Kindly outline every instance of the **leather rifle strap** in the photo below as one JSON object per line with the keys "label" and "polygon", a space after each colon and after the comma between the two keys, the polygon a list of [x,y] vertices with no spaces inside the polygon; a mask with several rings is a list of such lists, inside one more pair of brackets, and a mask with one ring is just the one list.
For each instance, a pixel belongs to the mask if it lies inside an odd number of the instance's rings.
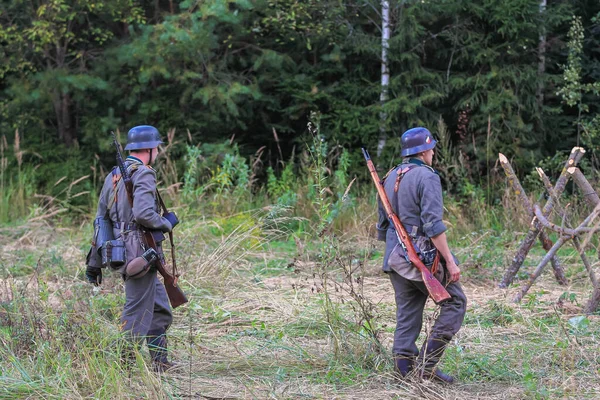
{"label": "leather rifle strap", "polygon": [[[173,263],[172,271],[174,279],[174,283],[176,286],[179,275],[177,272],[175,249],[174,240],[172,231],[168,232],[171,247],[172,265]],[[164,213],[168,213],[168,210],[157,188],[156,193],[160,205]]]}

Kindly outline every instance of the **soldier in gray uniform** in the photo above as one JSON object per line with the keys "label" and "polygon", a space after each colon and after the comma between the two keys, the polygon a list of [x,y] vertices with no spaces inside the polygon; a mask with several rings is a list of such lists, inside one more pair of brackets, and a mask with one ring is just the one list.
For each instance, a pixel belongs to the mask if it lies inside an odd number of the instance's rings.
{"label": "soldier in gray uniform", "polygon": [[434,275],[446,288],[452,299],[441,304],[439,315],[430,334],[419,351],[415,343],[422,329],[423,313],[428,294],[419,270],[406,260],[393,226],[389,221],[381,203],[379,208],[378,239],[386,242],[383,269],[390,277],[395,293],[397,323],[394,338],[393,351],[396,372],[404,378],[417,362],[422,377],[452,383],[454,378],[435,368],[447,345],[461,327],[466,309],[466,297],[459,283],[460,271],[455,258],[449,248],[445,232],[447,228],[443,222],[443,202],[440,178],[435,170],[431,167],[436,143],[427,128],[417,127],[404,132],[401,139],[403,163],[392,169],[384,179],[384,188],[392,206],[426,265],[431,268],[434,254],[438,252],[441,257],[440,267]]}
{"label": "soldier in gray uniform", "polygon": [[[122,240],[125,246],[126,259],[130,261],[140,257],[148,248],[141,231],[137,228],[141,226],[155,231],[170,232],[179,222],[175,214],[171,212],[161,216],[157,198],[156,173],[150,165],[154,162],[159,152],[158,146],[162,143],[158,130],[151,126],[136,126],[128,132],[126,149],[131,152],[124,162],[133,183],[133,206],[130,205],[129,198],[118,167],[114,168],[106,178],[100,195],[96,221],[104,219],[111,226],[114,238]],[[125,281],[126,300],[121,319],[122,330],[130,342],[137,343],[146,339],[155,372],[164,372],[175,365],[167,359],[167,347],[166,332],[172,321],[172,313],[164,285],[158,280],[156,268],[149,268],[147,272],[129,276],[127,265],[117,269]],[[88,256],[86,274],[88,280],[95,285],[101,284],[102,272],[97,246],[98,227],[92,248]],[[158,256],[164,259],[159,243]]]}

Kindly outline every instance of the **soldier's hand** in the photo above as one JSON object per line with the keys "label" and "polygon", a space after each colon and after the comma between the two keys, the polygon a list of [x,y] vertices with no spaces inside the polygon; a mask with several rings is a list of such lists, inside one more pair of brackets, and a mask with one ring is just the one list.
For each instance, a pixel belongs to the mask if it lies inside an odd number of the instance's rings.
{"label": "soldier's hand", "polygon": [[172,226],[172,229],[180,222],[174,212],[168,212],[163,215],[163,217],[169,221]]}
{"label": "soldier's hand", "polygon": [[448,282],[450,283],[454,282],[458,282],[460,278],[460,270],[456,263],[455,263],[453,259],[451,262],[447,262],[446,265],[446,269],[448,273]]}
{"label": "soldier's hand", "polygon": [[99,286],[102,282],[102,272],[101,268],[87,266],[86,271],[86,276],[87,280],[95,286]]}

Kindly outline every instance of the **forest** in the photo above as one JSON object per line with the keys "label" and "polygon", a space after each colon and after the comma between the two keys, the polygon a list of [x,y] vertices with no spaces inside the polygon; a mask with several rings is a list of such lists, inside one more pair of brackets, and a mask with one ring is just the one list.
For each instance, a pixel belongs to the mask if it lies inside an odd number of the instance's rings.
{"label": "forest", "polygon": [[[491,205],[503,183],[493,179],[496,155],[501,151],[514,162],[520,177],[529,174],[534,166],[567,154],[575,144],[593,151],[598,146],[599,8],[598,1],[388,1],[385,10],[378,1],[122,1],[15,1],[5,2],[0,9],[0,128],[4,162],[2,168],[4,186],[15,182],[15,171],[36,169],[31,179],[32,190],[52,194],[54,182],[66,175],[65,181],[77,180],[94,162],[108,170],[114,163],[109,131],[125,132],[134,125],[153,124],[164,134],[174,129],[177,145],[170,150],[182,180],[187,147],[197,147],[205,158],[220,150],[210,146],[233,142],[243,158],[260,153],[262,162],[281,173],[279,160],[299,164],[297,157],[306,146],[310,112],[320,113],[321,134],[329,144],[349,150],[350,170],[366,181],[360,150],[363,145],[378,155],[378,165],[387,167],[398,161],[400,134],[412,126],[425,126],[446,141],[448,149],[443,176],[447,189],[461,196],[472,185],[483,188]],[[23,152],[23,157],[9,156],[14,145]],[[81,183],[89,191],[95,183],[89,180]],[[199,181],[208,178],[199,170]],[[267,174],[257,176],[264,184]]]}
{"label": "forest", "polygon": [[[0,7],[0,399],[133,399],[568,399],[600,398],[599,250],[600,118],[600,3],[596,0],[183,0],[5,0]],[[396,324],[394,289],[382,268],[386,244],[376,241],[377,197],[361,148],[367,148],[381,177],[400,161],[400,137],[409,127],[426,126],[437,141],[433,166],[441,178],[449,246],[460,262],[462,286],[468,300],[465,321],[443,357],[441,367],[458,381],[450,387],[416,379],[397,380],[391,348]],[[155,165],[159,192],[181,221],[174,231],[174,244],[164,244],[168,261],[176,252],[180,286],[190,302],[176,309],[169,333],[169,354],[183,366],[178,374],[154,374],[145,348],[136,351],[134,367],[122,365],[120,318],[125,300],[123,279],[105,269],[101,286],[87,283],[85,259],[94,233],[93,221],[102,184],[116,161],[111,131],[124,147],[130,127],[155,125],[164,142]],[[429,301],[420,340],[430,332],[440,307]]]}

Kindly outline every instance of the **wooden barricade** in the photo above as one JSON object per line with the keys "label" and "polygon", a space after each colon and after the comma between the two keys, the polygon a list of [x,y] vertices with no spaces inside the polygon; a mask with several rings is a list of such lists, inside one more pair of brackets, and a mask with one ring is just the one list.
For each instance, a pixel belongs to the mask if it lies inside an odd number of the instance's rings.
{"label": "wooden barricade", "polygon": [[[542,169],[537,167],[538,173],[549,196],[547,201],[543,208],[536,204],[532,204],[523,189],[509,161],[503,154],[499,154],[499,159],[508,179],[508,183],[521,202],[532,219],[529,230],[519,247],[499,286],[504,289],[511,284],[522,265],[535,241],[539,238],[546,253],[513,300],[518,303],[528,291],[539,276],[546,265],[550,262],[553,268],[554,274],[559,284],[564,285],[568,284],[564,271],[556,254],[561,247],[568,242],[572,242],[574,247],[580,256],[594,288],[592,295],[584,310],[587,313],[592,313],[597,309],[600,302],[600,285],[585,250],[594,233],[600,230],[600,220],[594,224],[595,219],[600,215],[600,197],[579,169],[577,165],[585,153],[584,148],[574,147],[555,185],[552,184]],[[559,197],[563,192],[570,178],[583,194],[587,203],[595,208],[577,227],[572,228],[566,209],[560,204]],[[554,243],[549,239],[546,230],[550,230],[559,233],[559,239]],[[549,218],[553,211],[562,221],[560,225],[553,223]]]}

